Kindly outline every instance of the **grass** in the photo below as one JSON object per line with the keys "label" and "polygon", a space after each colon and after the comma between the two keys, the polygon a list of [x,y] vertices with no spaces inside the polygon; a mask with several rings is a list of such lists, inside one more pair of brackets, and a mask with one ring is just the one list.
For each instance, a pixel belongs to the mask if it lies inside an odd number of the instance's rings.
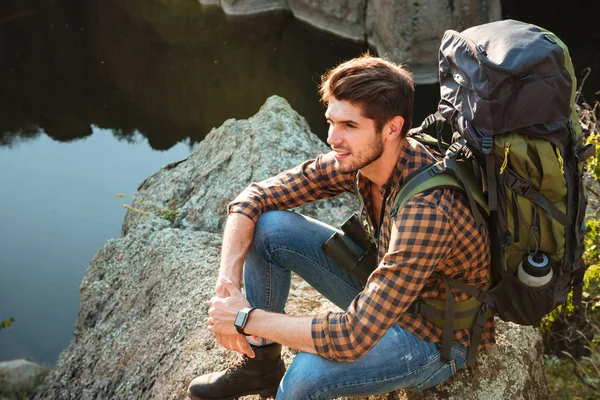
{"label": "grass", "polygon": [[130,196],[120,193],[115,196],[121,198],[130,198],[137,201],[138,206],[136,207],[126,204],[122,205],[122,207],[130,211],[143,215],[155,215],[171,223],[178,217],[181,210],[175,207],[175,202],[173,198],[169,199],[167,207],[162,207],[155,203],[146,199],[141,198],[137,196]]}

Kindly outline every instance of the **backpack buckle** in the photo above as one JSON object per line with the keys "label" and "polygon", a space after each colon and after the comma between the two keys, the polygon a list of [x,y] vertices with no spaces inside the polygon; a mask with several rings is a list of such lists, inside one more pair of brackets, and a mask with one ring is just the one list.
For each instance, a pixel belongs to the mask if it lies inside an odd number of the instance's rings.
{"label": "backpack buckle", "polygon": [[446,169],[442,162],[438,162],[434,164],[431,166],[432,175],[438,175],[444,172]]}
{"label": "backpack buckle", "polygon": [[482,149],[485,154],[490,154],[493,148],[493,137],[491,136],[484,136],[482,139]]}
{"label": "backpack buckle", "polygon": [[412,306],[412,312],[420,315],[421,313],[421,304],[423,304],[419,301],[415,301]]}
{"label": "backpack buckle", "polygon": [[445,156],[449,158],[455,159],[461,151],[464,148],[466,144],[466,140],[462,137],[460,137],[456,142],[452,143],[446,151]]}
{"label": "backpack buckle", "polygon": [[533,190],[534,190],[533,186],[529,185],[522,185],[521,194],[524,197],[530,199],[533,197],[532,194]]}
{"label": "backpack buckle", "polygon": [[421,128],[423,131],[428,129],[436,120],[436,118],[435,114],[429,114],[422,123],[421,126]]}

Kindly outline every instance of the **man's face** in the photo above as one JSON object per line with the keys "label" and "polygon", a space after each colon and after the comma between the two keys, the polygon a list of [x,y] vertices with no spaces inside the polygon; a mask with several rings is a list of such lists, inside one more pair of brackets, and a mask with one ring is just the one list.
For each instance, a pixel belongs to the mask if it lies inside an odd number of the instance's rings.
{"label": "man's face", "polygon": [[383,152],[383,139],[381,133],[376,131],[374,120],[364,117],[362,113],[362,107],[343,100],[331,98],[325,116],[329,124],[328,137],[327,142],[336,153],[337,168],[341,172],[354,172],[367,166],[379,159]]}

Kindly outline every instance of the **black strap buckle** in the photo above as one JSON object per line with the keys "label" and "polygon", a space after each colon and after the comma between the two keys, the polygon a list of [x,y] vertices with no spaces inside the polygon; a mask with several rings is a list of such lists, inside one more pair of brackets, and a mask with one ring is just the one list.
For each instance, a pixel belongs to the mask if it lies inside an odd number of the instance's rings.
{"label": "black strap buckle", "polygon": [[466,141],[464,138],[460,137],[456,142],[452,143],[446,151],[445,153],[445,157],[455,159],[466,145]]}
{"label": "black strap buckle", "polygon": [[493,137],[491,136],[484,136],[482,139],[482,149],[485,154],[490,154],[493,148]]}
{"label": "black strap buckle", "polygon": [[421,128],[423,131],[428,129],[436,120],[436,118],[435,114],[429,114],[422,123],[421,126]]}
{"label": "black strap buckle", "polygon": [[436,162],[438,163],[433,164],[431,168],[431,174],[435,176],[436,175],[438,175],[444,172],[446,169],[445,165],[441,162]]}
{"label": "black strap buckle", "polygon": [[421,305],[422,305],[421,301],[416,301],[412,304],[411,309],[411,311],[416,314],[421,314]]}

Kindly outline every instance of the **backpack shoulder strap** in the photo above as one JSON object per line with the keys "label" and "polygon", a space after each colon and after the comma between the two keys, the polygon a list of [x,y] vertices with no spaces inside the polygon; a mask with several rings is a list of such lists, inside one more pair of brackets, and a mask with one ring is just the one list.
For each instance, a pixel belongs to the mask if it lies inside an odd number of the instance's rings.
{"label": "backpack shoulder strap", "polygon": [[[412,174],[403,185],[396,196],[392,208],[391,217],[396,216],[400,208],[406,204],[406,202],[417,194],[441,188],[452,188],[460,190],[467,193],[473,200],[479,210],[472,210],[475,216],[481,210],[487,215],[489,212],[484,195],[473,173],[468,166],[461,162],[456,162],[456,170],[461,172],[455,172],[447,167],[444,160],[443,160],[419,170]],[[475,204],[471,204],[472,208]]]}

